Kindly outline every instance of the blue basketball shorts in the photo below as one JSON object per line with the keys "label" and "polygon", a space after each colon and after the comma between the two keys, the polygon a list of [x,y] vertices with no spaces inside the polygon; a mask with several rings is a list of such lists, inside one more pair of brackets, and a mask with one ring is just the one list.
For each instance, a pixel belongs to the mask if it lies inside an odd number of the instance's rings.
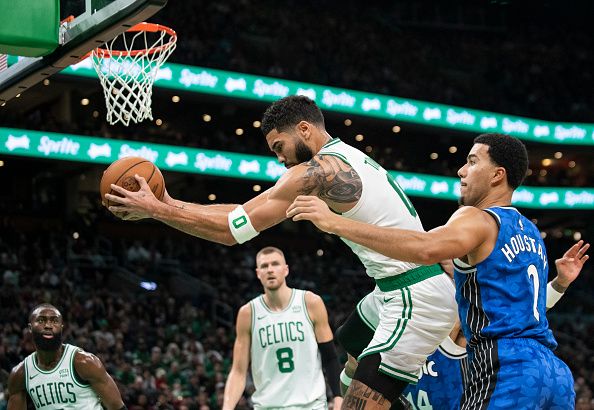
{"label": "blue basketball shorts", "polygon": [[525,410],[543,409],[558,410],[575,409],[575,396],[573,376],[567,365],[553,354],[549,348],[532,339],[498,339],[496,340],[482,340],[478,345],[468,349],[469,357],[469,372],[461,403],[461,410],[480,409]]}

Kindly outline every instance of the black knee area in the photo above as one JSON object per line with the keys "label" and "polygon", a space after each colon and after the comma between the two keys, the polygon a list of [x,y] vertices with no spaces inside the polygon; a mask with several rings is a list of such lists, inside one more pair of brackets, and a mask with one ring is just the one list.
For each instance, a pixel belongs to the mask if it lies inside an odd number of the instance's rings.
{"label": "black knee area", "polygon": [[357,311],[353,311],[344,323],[336,331],[335,337],[343,348],[353,357],[357,358],[372,340],[374,332],[366,325],[358,315]]}
{"label": "black knee area", "polygon": [[398,408],[398,397],[409,383],[394,378],[378,371],[381,359],[379,353],[366,356],[360,360],[353,379],[363,383],[370,388],[380,393],[393,405],[392,408]]}

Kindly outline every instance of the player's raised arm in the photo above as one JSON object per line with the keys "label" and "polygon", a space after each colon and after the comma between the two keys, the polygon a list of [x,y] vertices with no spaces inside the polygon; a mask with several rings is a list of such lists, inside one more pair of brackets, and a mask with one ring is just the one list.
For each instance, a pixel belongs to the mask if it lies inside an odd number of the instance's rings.
{"label": "player's raised arm", "polygon": [[27,403],[25,385],[24,362],[22,362],[13,368],[9,376],[7,386],[8,410],[27,410]]}
{"label": "player's raised arm", "polygon": [[316,197],[308,196],[298,196],[287,211],[287,216],[295,221],[308,220],[312,222],[321,230],[335,234],[392,258],[426,265],[436,263],[446,259],[451,259],[464,256],[471,253],[491,237],[494,243],[498,227],[492,217],[479,209],[472,207],[462,207],[454,213],[446,225],[434,229],[428,232],[416,231],[373,225],[345,218],[330,211],[327,205]]}
{"label": "player's raised arm", "polygon": [[584,264],[590,258],[586,253],[590,246],[589,242],[585,244],[583,240],[580,240],[567,250],[561,258],[555,260],[557,275],[553,280],[549,282],[547,287],[546,304],[547,310],[551,308],[560,300],[564,293],[573,281],[579,276]]}
{"label": "player's raised arm", "polygon": [[100,359],[93,354],[81,351],[75,353],[74,362],[74,367],[77,375],[90,384],[94,392],[99,396],[104,407],[108,410],[120,410],[126,408],[122,400],[121,395],[113,379],[107,372]]}
{"label": "player's raised arm", "polygon": [[321,357],[323,369],[334,397],[334,408],[339,410],[342,403],[342,395],[340,389],[340,374],[341,370],[334,344],[333,335],[332,331],[329,325],[327,311],[324,303],[320,296],[308,291],[305,296],[308,313],[313,323],[317,342]]}
{"label": "player's raised arm", "polygon": [[239,310],[236,326],[236,338],[233,351],[233,360],[232,367],[227,379],[225,387],[224,396],[223,410],[233,410],[239,401],[245,389],[247,373],[250,360],[251,335],[250,331],[251,327],[251,305],[248,303]]}

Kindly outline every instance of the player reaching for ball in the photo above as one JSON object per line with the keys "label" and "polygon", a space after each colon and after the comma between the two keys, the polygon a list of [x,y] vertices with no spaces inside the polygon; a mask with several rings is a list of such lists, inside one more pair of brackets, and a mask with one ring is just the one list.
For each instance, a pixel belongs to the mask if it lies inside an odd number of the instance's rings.
{"label": "player reaching for ball", "polygon": [[[378,164],[362,152],[329,135],[325,128],[323,115],[314,102],[305,96],[290,96],[275,102],[265,112],[262,121],[262,130],[269,147],[288,170],[273,187],[242,205],[198,205],[173,199],[166,193],[162,202],[156,199],[143,178],[137,178],[142,188],[137,192],[131,192],[115,185],[111,187],[118,195],[106,194],[107,199],[118,204],[108,209],[125,221],[151,217],[197,237],[228,245],[244,242],[286,219],[286,211],[298,195],[316,195],[335,211],[346,217],[384,227],[397,227],[423,232],[423,227],[415,209],[394,179]],[[448,335],[454,324],[456,316],[455,289],[452,281],[438,264],[424,266],[387,257],[349,241],[345,241],[366,267],[367,274],[375,280],[376,287],[358,306],[337,335],[339,341],[347,351],[359,359],[359,365],[344,399],[343,408],[389,409],[392,404],[397,408],[396,399],[408,383],[415,383],[426,359]],[[372,339],[359,356],[352,351],[357,348],[356,339],[368,327],[364,320],[379,321]]]}

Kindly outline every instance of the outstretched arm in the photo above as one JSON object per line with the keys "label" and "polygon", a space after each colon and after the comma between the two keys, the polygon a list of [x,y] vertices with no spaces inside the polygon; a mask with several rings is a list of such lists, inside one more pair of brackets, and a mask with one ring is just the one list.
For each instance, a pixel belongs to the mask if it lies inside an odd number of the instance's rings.
{"label": "outstretched arm", "polygon": [[233,360],[232,367],[227,379],[225,387],[224,396],[223,410],[233,410],[239,401],[245,389],[246,378],[250,359],[251,337],[251,306],[247,303],[239,310],[236,327],[236,338],[233,351]]}
{"label": "outstretched arm", "polygon": [[313,196],[298,196],[288,209],[287,216],[295,221],[308,220],[312,222],[321,230],[338,235],[346,239],[364,246],[391,258],[422,264],[430,264],[467,255],[474,251],[496,233],[496,224],[485,212],[473,207],[462,207],[454,213],[446,225],[434,229],[428,232],[423,232],[378,226],[347,219],[330,211],[325,203]]}
{"label": "outstretched arm", "polygon": [[25,385],[24,362],[21,362],[11,370],[8,380],[7,391],[8,405],[7,410],[27,410],[27,405]]}
{"label": "outstretched arm", "polygon": [[589,242],[585,244],[583,240],[580,240],[567,250],[561,258],[555,260],[557,275],[547,286],[547,297],[546,306],[548,310],[553,307],[563,295],[572,282],[579,276],[584,264],[590,258],[586,253],[590,246]]}
{"label": "outstretched arm", "polygon": [[[120,218],[126,220],[136,220],[146,218],[153,218],[184,232],[211,241],[228,245],[238,243],[231,231],[228,218],[230,213],[240,205],[234,204],[224,204],[204,205],[188,203],[174,199],[167,195],[162,203],[154,195],[143,177],[135,176],[141,188],[136,192],[128,191],[116,185],[111,185],[112,190],[118,195],[106,194],[106,199],[117,204],[109,207],[110,211]],[[279,223],[286,218],[285,211],[297,193],[290,190],[292,185],[281,178],[273,188],[262,193],[244,204],[243,208],[255,231],[259,232]]]}
{"label": "outstretched arm", "polygon": [[75,354],[74,361],[75,372],[83,379],[89,382],[92,388],[101,399],[102,403],[107,410],[119,410],[125,408],[121,395],[113,379],[107,372],[100,359],[93,354],[81,351],[79,351]]}
{"label": "outstretched arm", "polygon": [[584,245],[584,240],[580,240],[567,250],[561,258],[555,260],[555,264],[557,272],[557,277],[553,281],[552,286],[559,292],[564,292],[575,279],[579,276],[584,264],[590,257],[586,253],[590,246],[589,242]]}

